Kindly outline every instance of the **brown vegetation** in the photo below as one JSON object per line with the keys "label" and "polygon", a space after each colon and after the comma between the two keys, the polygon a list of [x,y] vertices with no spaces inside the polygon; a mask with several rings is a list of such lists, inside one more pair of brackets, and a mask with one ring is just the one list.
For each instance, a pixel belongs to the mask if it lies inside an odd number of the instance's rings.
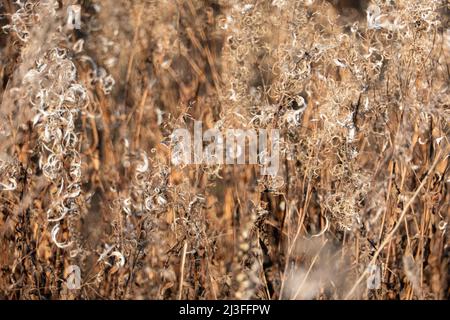
{"label": "brown vegetation", "polygon": [[[296,0],[101,0],[63,1],[1,0],[0,5],[0,97],[0,298],[5,299],[400,299],[449,299],[449,223],[450,184],[449,7],[445,0],[352,1]],[[256,165],[207,166],[203,165],[173,166],[170,161],[170,133],[180,127],[192,128],[194,120],[201,120],[205,128],[277,128],[282,133],[279,177],[261,176]],[[64,282],[70,265],[81,267],[81,289],[69,290]],[[370,264],[381,268],[381,286],[375,290],[366,289],[366,280]],[[77,9],[81,14],[80,29],[76,24]]]}

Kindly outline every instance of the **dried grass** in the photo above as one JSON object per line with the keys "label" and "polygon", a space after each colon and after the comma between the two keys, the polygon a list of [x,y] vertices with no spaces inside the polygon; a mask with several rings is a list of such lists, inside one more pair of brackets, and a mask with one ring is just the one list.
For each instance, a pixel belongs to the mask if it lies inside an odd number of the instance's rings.
{"label": "dried grass", "polygon": [[[443,0],[356,1],[290,0],[258,1],[188,0],[84,1],[4,0],[0,3],[0,80],[1,109],[0,132],[0,299],[354,299],[449,299],[449,154],[450,122],[449,67],[450,40],[448,4]],[[281,159],[279,177],[260,176],[257,165],[201,165],[175,166],[170,163],[170,134],[178,127],[192,128],[196,119],[206,128],[280,129]],[[381,267],[381,288],[369,291],[364,285],[370,263]],[[70,264],[80,266],[82,278],[80,290],[69,290],[65,284]]]}

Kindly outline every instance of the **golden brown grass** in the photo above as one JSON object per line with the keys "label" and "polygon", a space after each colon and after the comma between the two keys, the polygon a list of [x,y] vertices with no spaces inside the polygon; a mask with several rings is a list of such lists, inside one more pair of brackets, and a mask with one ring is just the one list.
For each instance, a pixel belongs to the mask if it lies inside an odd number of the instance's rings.
{"label": "golden brown grass", "polygon": [[[449,299],[449,292],[449,159],[450,117],[449,74],[450,52],[449,9],[446,0],[353,1],[295,0],[148,0],[0,1],[0,97],[0,299]],[[282,137],[279,177],[261,176],[256,165],[209,166],[205,165],[174,166],[170,162],[170,133],[181,126],[192,129],[194,120],[202,120],[204,128],[228,128],[279,129]],[[82,281],[80,290],[69,290],[65,284],[69,265],[80,266]],[[369,264],[381,269],[381,287],[373,291],[365,288]],[[68,7],[77,4],[81,5],[81,30],[67,23]]]}

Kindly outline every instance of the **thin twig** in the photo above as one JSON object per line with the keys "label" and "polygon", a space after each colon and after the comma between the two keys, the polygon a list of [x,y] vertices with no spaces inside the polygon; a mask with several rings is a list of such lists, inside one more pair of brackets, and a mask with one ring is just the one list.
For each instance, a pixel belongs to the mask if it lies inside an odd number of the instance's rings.
{"label": "thin twig", "polygon": [[187,241],[185,241],[184,244],[182,255],[181,267],[180,274],[180,279],[179,288],[178,299],[181,300],[182,298],[182,293],[184,278],[184,269],[186,257],[187,249]]}

